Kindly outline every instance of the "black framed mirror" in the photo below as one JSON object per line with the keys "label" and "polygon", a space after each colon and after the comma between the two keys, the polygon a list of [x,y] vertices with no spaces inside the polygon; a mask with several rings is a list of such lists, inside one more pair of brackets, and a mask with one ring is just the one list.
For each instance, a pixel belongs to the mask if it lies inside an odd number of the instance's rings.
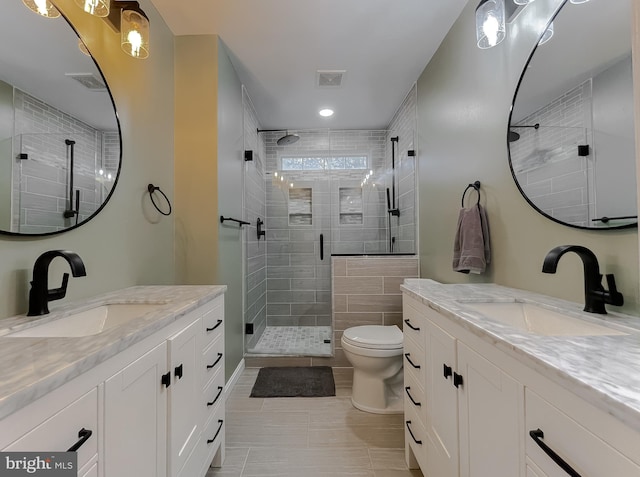
{"label": "black framed mirror", "polygon": [[546,217],[567,226],[588,229],[615,229],[637,227],[636,171],[634,125],[633,83],[631,57],[631,0],[594,0],[576,5],[567,0],[549,25],[547,42],[543,36],[531,55],[523,73],[514,97],[507,135],[511,173],[520,191],[529,204]]}
{"label": "black framed mirror", "polygon": [[46,18],[30,10],[19,0],[3,2],[0,18],[0,145],[0,234],[35,236],[57,234],[82,225],[97,215],[112,195],[119,176],[121,161],[121,133],[113,99],[101,70],[83,46],[74,28],[64,17]]}

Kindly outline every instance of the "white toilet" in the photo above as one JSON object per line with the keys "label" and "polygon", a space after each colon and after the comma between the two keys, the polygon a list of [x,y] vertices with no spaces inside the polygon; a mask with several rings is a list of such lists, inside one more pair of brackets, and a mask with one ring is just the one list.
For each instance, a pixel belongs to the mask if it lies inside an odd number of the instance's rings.
{"label": "white toilet", "polygon": [[403,378],[402,368],[403,336],[402,331],[396,326],[367,325],[353,327],[344,331],[341,341],[345,356],[352,365],[354,369],[352,395],[352,402],[355,407],[361,410],[373,413],[386,414],[403,413],[403,398],[402,394]]}

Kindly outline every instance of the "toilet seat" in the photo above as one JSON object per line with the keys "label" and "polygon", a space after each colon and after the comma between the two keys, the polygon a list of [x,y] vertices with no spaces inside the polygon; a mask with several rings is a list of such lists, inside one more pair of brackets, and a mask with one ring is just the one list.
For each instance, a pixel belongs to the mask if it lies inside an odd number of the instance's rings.
{"label": "toilet seat", "polygon": [[376,325],[364,325],[350,328],[343,332],[342,340],[348,344],[359,348],[389,350],[401,350],[403,347],[403,335],[401,330],[395,325],[390,326]]}

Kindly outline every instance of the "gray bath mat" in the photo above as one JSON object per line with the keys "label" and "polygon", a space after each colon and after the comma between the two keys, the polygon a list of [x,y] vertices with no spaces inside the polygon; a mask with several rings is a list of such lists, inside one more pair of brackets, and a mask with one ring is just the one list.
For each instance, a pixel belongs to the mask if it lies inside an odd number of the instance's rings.
{"label": "gray bath mat", "polygon": [[335,385],[331,367],[265,367],[260,369],[256,380],[251,392],[250,397],[264,398],[269,397],[318,397],[335,396]]}

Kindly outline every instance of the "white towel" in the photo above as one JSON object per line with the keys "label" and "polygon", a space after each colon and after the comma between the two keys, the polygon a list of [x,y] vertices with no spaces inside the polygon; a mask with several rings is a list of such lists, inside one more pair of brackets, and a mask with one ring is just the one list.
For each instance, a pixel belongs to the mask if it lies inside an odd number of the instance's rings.
{"label": "white towel", "polygon": [[489,227],[486,212],[480,204],[477,204],[469,209],[462,208],[459,213],[458,223],[454,243],[453,270],[463,273],[471,273],[478,274],[483,273],[490,262],[490,250]]}

